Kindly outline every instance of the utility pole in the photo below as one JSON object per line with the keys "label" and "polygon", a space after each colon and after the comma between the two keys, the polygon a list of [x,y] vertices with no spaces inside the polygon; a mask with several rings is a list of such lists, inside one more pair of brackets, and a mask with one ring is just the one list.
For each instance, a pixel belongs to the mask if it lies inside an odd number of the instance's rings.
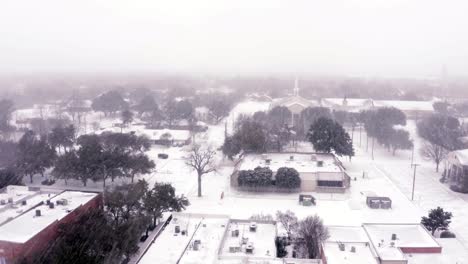
{"label": "utility pole", "polygon": [[411,168],[414,162],[414,155],[415,147],[413,142],[412,152],[411,159]]}
{"label": "utility pole", "polygon": [[410,166],[414,167],[413,183],[412,188],[412,197],[411,199],[413,202],[414,198],[415,184],[416,174],[416,170],[419,165],[420,167],[420,164],[413,164]]}

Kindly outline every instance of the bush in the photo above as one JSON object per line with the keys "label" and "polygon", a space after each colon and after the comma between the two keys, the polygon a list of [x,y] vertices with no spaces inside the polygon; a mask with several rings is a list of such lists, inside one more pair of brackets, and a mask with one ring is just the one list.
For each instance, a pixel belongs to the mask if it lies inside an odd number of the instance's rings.
{"label": "bush", "polygon": [[238,181],[238,185],[240,186],[257,187],[264,187],[271,186],[272,184],[272,177],[273,173],[272,173],[271,169],[267,168],[258,167],[253,170],[245,170],[239,171]]}
{"label": "bush", "polygon": [[456,238],[456,235],[453,233],[449,231],[443,231],[442,233],[441,231],[440,238]]}
{"label": "bush", "polygon": [[275,242],[276,247],[277,251],[277,258],[282,258],[286,256],[287,256],[288,253],[286,249],[287,243],[288,243],[286,239],[281,239],[283,238],[276,237]]}
{"label": "bush", "polygon": [[450,188],[452,191],[462,193],[468,193],[468,189],[467,188],[463,188],[459,186],[455,185],[451,185]]}
{"label": "bush", "polygon": [[293,168],[292,168],[283,167],[278,169],[275,179],[276,181],[276,186],[280,188],[285,188],[292,189],[299,188],[301,184],[301,180],[299,176],[299,173]]}

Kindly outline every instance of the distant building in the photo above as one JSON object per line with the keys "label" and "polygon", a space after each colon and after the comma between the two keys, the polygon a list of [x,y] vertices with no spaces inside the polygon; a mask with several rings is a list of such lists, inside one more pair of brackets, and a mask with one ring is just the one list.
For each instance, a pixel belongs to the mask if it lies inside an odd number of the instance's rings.
{"label": "distant building", "polygon": [[14,263],[23,258],[29,258],[46,249],[51,241],[57,238],[57,232],[60,224],[72,222],[80,216],[92,208],[98,208],[102,201],[99,193],[72,191],[64,191],[58,194],[44,192],[39,189],[30,188],[21,186],[10,186],[5,189],[3,193],[0,193],[0,263],[5,264]]}
{"label": "distant building", "polygon": [[288,153],[276,153],[254,154],[246,154],[236,167],[235,171],[231,177],[231,184],[237,187],[238,172],[242,170],[252,170],[258,167],[269,167],[273,172],[273,178],[279,168],[284,167],[293,168],[297,170],[301,179],[301,191],[336,192],[345,192],[350,185],[350,179],[341,163],[333,154],[311,153],[301,153],[292,152]]}
{"label": "distant building", "polygon": [[468,148],[463,150],[459,150],[450,152],[447,156],[446,161],[447,159],[447,166],[445,171],[445,175],[446,181],[453,189],[457,189],[457,191],[468,192]]}
{"label": "distant building", "polygon": [[291,111],[293,119],[293,125],[296,123],[302,111],[309,107],[325,107],[336,111],[359,112],[365,110],[375,109],[385,107],[394,107],[404,112],[409,119],[419,119],[434,111],[433,104],[436,101],[416,101],[394,100],[375,100],[368,98],[334,98],[308,99],[304,98],[299,95],[299,89],[298,82],[296,79],[292,97],[291,96],[283,98],[273,99],[269,109],[279,106],[287,107]]}

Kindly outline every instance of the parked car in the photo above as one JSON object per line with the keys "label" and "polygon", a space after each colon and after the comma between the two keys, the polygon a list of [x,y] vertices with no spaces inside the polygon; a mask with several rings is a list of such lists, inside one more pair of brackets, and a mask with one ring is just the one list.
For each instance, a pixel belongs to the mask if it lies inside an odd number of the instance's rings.
{"label": "parked car", "polygon": [[168,154],[163,153],[159,153],[158,156],[159,159],[167,159],[169,157]]}

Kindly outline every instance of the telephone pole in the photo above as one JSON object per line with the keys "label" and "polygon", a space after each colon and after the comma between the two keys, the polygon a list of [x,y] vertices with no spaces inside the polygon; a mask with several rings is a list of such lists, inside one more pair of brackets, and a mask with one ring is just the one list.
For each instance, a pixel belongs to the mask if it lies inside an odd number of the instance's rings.
{"label": "telephone pole", "polygon": [[414,198],[415,185],[416,175],[416,170],[419,165],[420,167],[420,164],[413,164],[410,166],[414,167],[413,183],[412,188],[412,197],[411,199],[413,202]]}

